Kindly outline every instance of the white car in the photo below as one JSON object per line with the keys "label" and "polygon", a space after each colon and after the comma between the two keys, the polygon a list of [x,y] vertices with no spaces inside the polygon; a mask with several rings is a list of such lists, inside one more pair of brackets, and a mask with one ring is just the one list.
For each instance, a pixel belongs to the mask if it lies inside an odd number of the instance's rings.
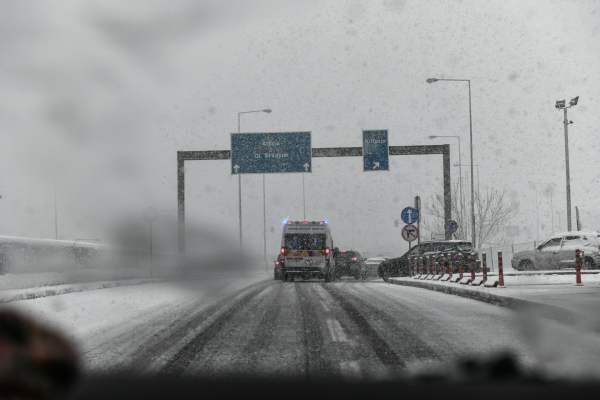
{"label": "white car", "polygon": [[600,244],[598,238],[597,232],[585,231],[574,231],[556,234],[533,249],[519,252],[514,255],[511,261],[513,269],[520,271],[535,270],[548,270],[575,267],[575,250],[578,249],[584,251],[585,263],[587,269],[596,269],[600,264]]}

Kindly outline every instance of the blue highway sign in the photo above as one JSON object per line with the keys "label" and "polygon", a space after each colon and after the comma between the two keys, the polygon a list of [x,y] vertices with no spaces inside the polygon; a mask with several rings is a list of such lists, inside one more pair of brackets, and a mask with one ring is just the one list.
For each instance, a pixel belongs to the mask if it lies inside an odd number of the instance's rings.
{"label": "blue highway sign", "polygon": [[449,233],[453,233],[457,231],[458,225],[456,221],[452,220],[447,220],[445,223],[445,230]]}
{"label": "blue highway sign", "polygon": [[284,132],[282,133],[231,133],[231,174],[271,173],[311,172],[311,132]]}
{"label": "blue highway sign", "polygon": [[389,171],[389,155],[388,130],[366,130],[362,132],[363,140],[363,159],[364,167],[363,171],[377,171],[382,170]]}
{"label": "blue highway sign", "polygon": [[405,224],[409,224],[410,225],[418,221],[418,212],[415,208],[411,207],[407,207],[402,210],[401,214],[401,218]]}

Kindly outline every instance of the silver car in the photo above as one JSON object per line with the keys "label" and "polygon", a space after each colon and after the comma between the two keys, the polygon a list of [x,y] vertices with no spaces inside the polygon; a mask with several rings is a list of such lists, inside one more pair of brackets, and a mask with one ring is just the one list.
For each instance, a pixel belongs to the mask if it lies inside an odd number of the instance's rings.
{"label": "silver car", "polygon": [[562,233],[555,235],[543,242],[533,250],[528,250],[519,252],[514,255],[511,261],[513,269],[520,271],[533,270],[548,270],[575,267],[575,250],[578,249],[585,253],[585,259],[586,269],[594,269],[600,266],[600,244],[598,240],[598,233],[590,231],[575,231]]}

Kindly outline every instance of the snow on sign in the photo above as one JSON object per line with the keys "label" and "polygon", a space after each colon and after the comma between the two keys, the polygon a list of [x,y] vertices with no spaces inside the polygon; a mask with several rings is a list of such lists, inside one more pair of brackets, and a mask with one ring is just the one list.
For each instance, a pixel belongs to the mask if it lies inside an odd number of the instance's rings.
{"label": "snow on sign", "polygon": [[405,240],[409,242],[413,241],[418,238],[419,234],[418,228],[413,225],[407,225],[405,226],[404,226],[401,233],[404,240]]}
{"label": "snow on sign", "polygon": [[402,210],[401,214],[401,218],[405,224],[412,224],[416,222],[417,222],[419,215],[418,210],[412,207],[407,207]]}
{"label": "snow on sign", "polygon": [[388,130],[365,130],[362,132],[363,142],[363,161],[364,165],[363,171],[389,171],[389,155]]}
{"label": "snow on sign", "polygon": [[445,230],[449,233],[453,233],[457,231],[458,227],[458,225],[456,221],[452,220],[447,220],[445,223]]}
{"label": "snow on sign", "polygon": [[283,132],[279,133],[231,133],[231,174],[270,173],[311,172],[311,132]]}

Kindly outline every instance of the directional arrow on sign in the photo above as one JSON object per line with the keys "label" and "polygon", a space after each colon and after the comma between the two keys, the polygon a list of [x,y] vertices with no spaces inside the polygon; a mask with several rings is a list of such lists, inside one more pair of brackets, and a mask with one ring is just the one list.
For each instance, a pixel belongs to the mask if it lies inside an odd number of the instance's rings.
{"label": "directional arrow on sign", "polygon": [[306,163],[302,166],[304,166],[306,172],[309,170],[307,169],[311,166],[307,163]]}
{"label": "directional arrow on sign", "polygon": [[374,169],[380,168],[380,163],[378,162],[374,162],[373,170]]}
{"label": "directional arrow on sign", "polygon": [[239,167],[240,168],[237,164],[233,167],[235,171],[236,174],[238,171]]}

